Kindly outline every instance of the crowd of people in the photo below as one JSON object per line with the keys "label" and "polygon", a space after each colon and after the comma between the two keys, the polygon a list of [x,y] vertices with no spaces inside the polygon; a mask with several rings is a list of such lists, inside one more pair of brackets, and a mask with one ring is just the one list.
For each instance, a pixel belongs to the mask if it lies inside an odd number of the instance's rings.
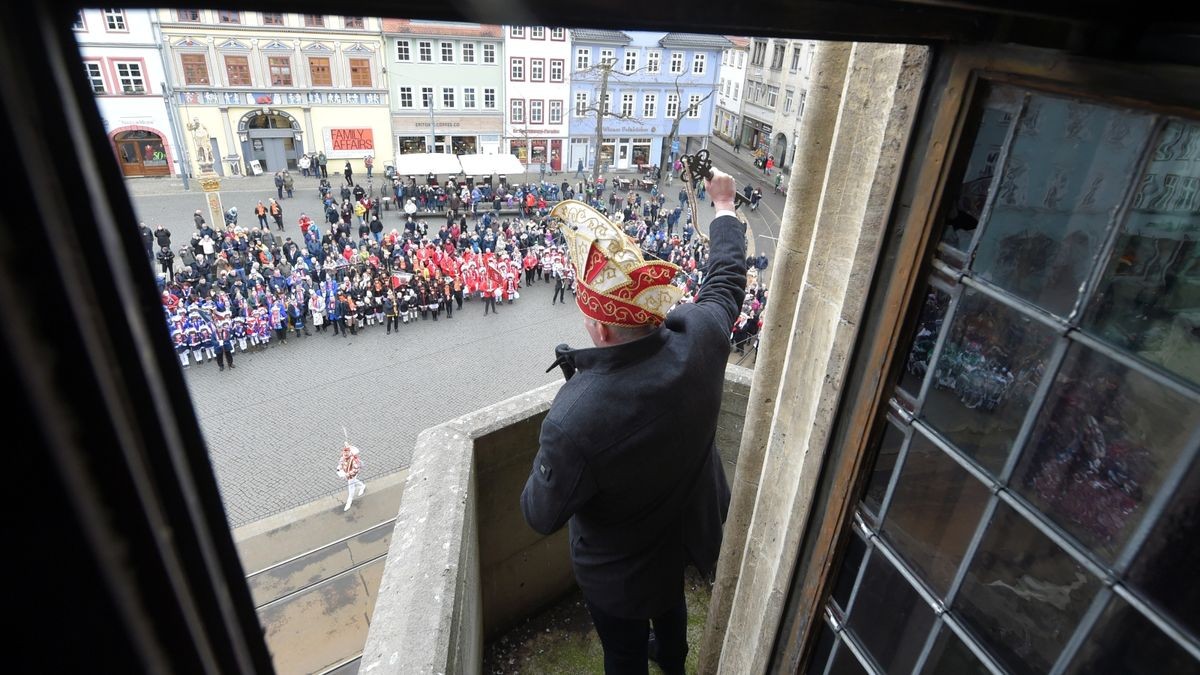
{"label": "crowd of people", "polygon": [[[336,190],[322,177],[317,187],[325,217],[321,224],[302,212],[299,217],[300,240],[286,236],[280,202],[273,197],[255,207],[256,222],[242,225],[236,207],[229,209],[220,225],[209,224],[199,210],[194,215],[195,230],[189,242],[173,252],[169,229],[141,227],[147,255],[157,260],[164,315],[182,367],[216,359],[220,370],[234,367],[234,354],[257,351],[323,332],[344,337],[380,327],[389,335],[411,322],[450,319],[475,295],[488,315],[520,298],[520,290],[535,283],[554,284],[553,304],[574,295],[574,277],[557,224],[548,215],[552,201],[580,196],[618,221],[649,257],[670,261],[682,269],[675,282],[685,289],[684,303],[698,292],[708,254],[707,240],[694,229],[685,201],[668,210],[662,195],[612,191],[604,202],[605,185],[545,183],[507,186],[444,184],[418,186],[395,179],[388,200],[402,207],[403,226],[384,233],[385,200],[350,182]],[[742,314],[730,333],[739,352],[759,329],[767,290],[752,282]],[[766,268],[766,258],[747,261],[751,270]]]}

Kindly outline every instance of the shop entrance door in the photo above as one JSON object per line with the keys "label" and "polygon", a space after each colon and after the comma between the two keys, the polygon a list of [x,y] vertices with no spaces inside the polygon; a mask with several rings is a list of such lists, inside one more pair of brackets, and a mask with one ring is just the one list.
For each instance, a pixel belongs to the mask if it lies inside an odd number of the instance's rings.
{"label": "shop entrance door", "polygon": [[618,148],[618,155],[616,164],[616,168],[620,170],[628,169],[630,164],[630,139],[621,137]]}

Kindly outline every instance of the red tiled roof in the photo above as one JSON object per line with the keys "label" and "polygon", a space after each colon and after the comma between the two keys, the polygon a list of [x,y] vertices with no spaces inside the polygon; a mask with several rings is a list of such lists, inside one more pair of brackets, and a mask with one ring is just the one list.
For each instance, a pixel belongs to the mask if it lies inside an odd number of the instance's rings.
{"label": "red tiled roof", "polygon": [[384,34],[408,34],[469,37],[494,38],[498,39],[502,37],[501,27],[497,25],[481,24],[454,24],[432,21],[415,21],[407,19],[386,19],[382,20]]}

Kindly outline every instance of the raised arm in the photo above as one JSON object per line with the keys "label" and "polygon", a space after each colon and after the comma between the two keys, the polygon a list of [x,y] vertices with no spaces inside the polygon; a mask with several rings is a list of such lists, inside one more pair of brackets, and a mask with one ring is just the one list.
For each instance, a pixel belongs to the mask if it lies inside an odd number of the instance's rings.
{"label": "raised arm", "polygon": [[738,315],[747,284],[746,269],[746,226],[733,215],[735,183],[732,177],[714,168],[712,180],[706,181],[707,190],[719,215],[710,225],[710,252],[705,276],[695,303],[709,311],[717,313],[723,321],[723,327],[731,328]]}

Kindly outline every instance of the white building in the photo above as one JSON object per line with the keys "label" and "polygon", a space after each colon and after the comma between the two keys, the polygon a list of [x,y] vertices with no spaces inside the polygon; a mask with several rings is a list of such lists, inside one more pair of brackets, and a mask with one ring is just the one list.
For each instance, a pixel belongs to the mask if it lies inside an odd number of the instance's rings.
{"label": "white building", "polygon": [[567,29],[539,26],[506,26],[504,30],[505,84],[505,136],[507,149],[534,171],[544,165],[552,171],[561,171],[569,131],[566,110],[570,93],[569,63],[571,47]]}
{"label": "white building", "polygon": [[712,127],[714,135],[718,136],[731,143],[735,142],[739,135],[743,96],[750,40],[744,37],[727,36],[734,45],[723,51],[719,74],[717,97]]}
{"label": "white building", "polygon": [[78,12],[74,28],[85,70],[110,142],[124,176],[179,175],[182,164],[164,98],[163,84],[166,80],[152,11],[143,9],[85,9]]}

